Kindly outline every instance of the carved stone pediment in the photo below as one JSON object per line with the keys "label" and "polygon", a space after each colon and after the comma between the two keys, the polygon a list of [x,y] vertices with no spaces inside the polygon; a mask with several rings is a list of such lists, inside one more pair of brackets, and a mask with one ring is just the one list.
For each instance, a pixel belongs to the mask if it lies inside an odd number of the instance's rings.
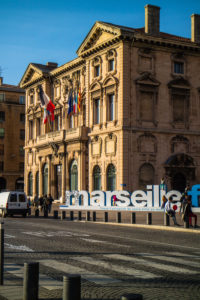
{"label": "carved stone pediment", "polygon": [[103,45],[105,43],[109,41],[117,36],[120,36],[121,32],[121,29],[118,27],[114,26],[114,25],[102,22],[96,22],[94,26],[92,28],[89,33],[84,40],[77,51],[77,53],[79,56],[86,51],[99,45]]}
{"label": "carved stone pediment", "polygon": [[181,76],[177,78],[173,80],[172,80],[168,83],[168,87],[171,88],[176,87],[188,89],[190,88],[190,84],[188,80],[187,80]]}
{"label": "carved stone pediment", "polygon": [[148,72],[145,72],[135,80],[136,84],[147,85],[159,86],[160,84],[160,82],[153,76],[152,75],[152,74]]}

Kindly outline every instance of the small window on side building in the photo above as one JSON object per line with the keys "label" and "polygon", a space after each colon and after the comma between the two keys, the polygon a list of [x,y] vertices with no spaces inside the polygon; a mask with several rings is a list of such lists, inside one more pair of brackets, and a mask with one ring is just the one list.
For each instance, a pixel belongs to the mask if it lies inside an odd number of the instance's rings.
{"label": "small window on side building", "polygon": [[184,63],[182,62],[176,62],[175,60],[174,65],[174,73],[179,74],[184,74]]}

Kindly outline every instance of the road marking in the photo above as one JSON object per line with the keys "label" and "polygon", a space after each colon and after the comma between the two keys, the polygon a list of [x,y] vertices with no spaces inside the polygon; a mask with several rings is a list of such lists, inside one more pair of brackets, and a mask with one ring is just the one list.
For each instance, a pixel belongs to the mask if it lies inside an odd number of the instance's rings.
{"label": "road marking", "polygon": [[144,255],[142,256],[145,257],[152,258],[158,260],[162,260],[166,262],[172,262],[185,265],[188,266],[200,268],[200,264],[199,262],[195,262],[190,260],[188,261],[183,258],[180,258],[171,256],[171,254],[166,256],[159,255],[155,254],[156,255],[149,254]]}
{"label": "road marking", "polygon": [[171,256],[175,255],[174,256],[186,257],[187,258],[200,259],[200,256],[198,255],[188,254],[177,252],[166,252],[167,255]]}
{"label": "road marking", "polygon": [[116,246],[120,247],[124,247],[128,248],[132,246],[126,245],[122,245],[115,243],[104,241],[92,239],[83,238],[79,238],[82,240],[93,243],[99,243],[111,245],[116,247]]}
{"label": "road marking", "polygon": [[[39,276],[39,285],[49,290],[57,289],[62,287],[63,285],[63,283],[45,275],[40,273]],[[20,266],[16,264],[5,264],[4,268],[4,272],[5,271],[11,274],[17,276],[15,277],[23,278],[24,274],[24,267]]]}
{"label": "road marking", "polygon": [[82,278],[94,283],[102,285],[113,283],[120,283],[121,281],[106,275],[97,274],[97,273],[90,271],[64,263],[59,262],[55,260],[40,260],[39,262],[43,265],[47,267],[50,267],[57,270],[61,271],[65,273],[72,274],[80,274]]}
{"label": "road marking", "polygon": [[21,233],[25,234],[39,237],[55,237],[53,236],[60,237],[71,237],[75,236],[82,237],[87,237],[91,236],[87,234],[76,233],[64,231],[53,231],[49,232],[39,231],[31,232],[33,231],[26,231]]}
{"label": "road marking", "polygon": [[[176,273],[191,274],[196,274],[199,272],[195,271],[191,271],[180,267],[176,267],[171,265],[166,265],[154,262],[149,261],[141,258],[132,257],[118,254],[107,254],[109,255],[104,255],[105,257],[113,259],[127,261],[132,262],[136,264],[139,264],[155,268],[163,271],[167,271]],[[149,257],[148,255],[147,257]]]}
{"label": "road marking", "polygon": [[28,247],[24,245],[21,245],[19,246],[6,243],[4,243],[5,247],[5,248],[9,248],[10,249],[23,251],[28,252],[34,252],[34,250],[33,250]]}
{"label": "road marking", "polygon": [[15,238],[15,236],[7,234],[6,233],[4,237],[7,238]]}
{"label": "road marking", "polygon": [[123,266],[116,265],[91,257],[82,256],[80,257],[71,257],[75,260],[85,263],[94,265],[117,272],[117,273],[121,273],[125,275],[129,275],[133,276],[137,278],[150,279],[155,278],[159,278],[163,276],[158,275],[148,272],[141,270],[137,270],[132,268],[128,268]]}

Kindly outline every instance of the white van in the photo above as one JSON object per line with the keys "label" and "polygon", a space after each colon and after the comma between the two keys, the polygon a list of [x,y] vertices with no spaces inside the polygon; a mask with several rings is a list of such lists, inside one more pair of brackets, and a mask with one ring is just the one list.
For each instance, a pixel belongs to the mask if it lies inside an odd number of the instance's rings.
{"label": "white van", "polygon": [[29,205],[28,200],[25,193],[23,192],[13,191],[9,191],[11,192],[4,192],[0,193],[0,212],[2,216],[2,217],[6,217],[8,215],[12,216],[15,215],[22,215],[23,217],[27,217],[26,216],[29,211]]}

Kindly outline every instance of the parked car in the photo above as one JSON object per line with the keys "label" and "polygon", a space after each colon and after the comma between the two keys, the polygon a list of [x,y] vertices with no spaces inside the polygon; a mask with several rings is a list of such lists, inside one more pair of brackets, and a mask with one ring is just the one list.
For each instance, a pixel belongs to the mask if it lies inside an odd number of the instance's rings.
{"label": "parked car", "polygon": [[29,205],[27,197],[25,193],[23,192],[14,191],[10,191],[8,192],[4,192],[0,193],[0,212],[3,218],[9,215],[11,216],[16,215],[22,215],[23,217],[27,217],[26,216],[29,211]]}

